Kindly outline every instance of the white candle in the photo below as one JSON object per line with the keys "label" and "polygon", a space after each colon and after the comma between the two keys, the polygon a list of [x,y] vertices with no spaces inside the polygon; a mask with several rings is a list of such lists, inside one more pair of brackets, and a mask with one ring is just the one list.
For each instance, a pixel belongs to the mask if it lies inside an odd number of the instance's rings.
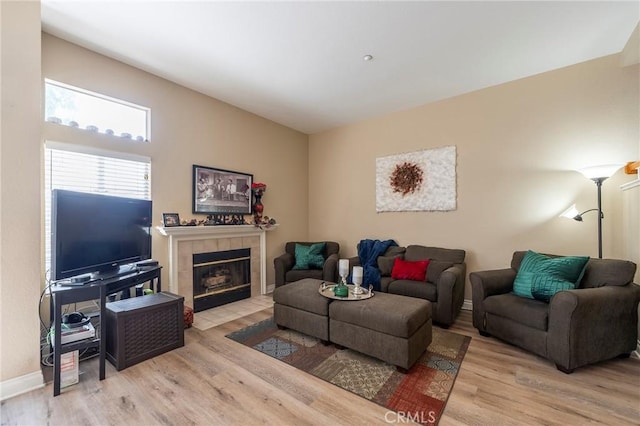
{"label": "white candle", "polygon": [[346,276],[348,275],[349,261],[348,259],[339,259],[339,275],[342,276]]}
{"label": "white candle", "polygon": [[362,284],[363,278],[363,267],[361,266],[354,266],[352,272],[352,282],[358,286]]}
{"label": "white candle", "polygon": [[363,276],[363,267],[361,266],[354,266],[352,272],[352,277],[354,278],[359,277],[357,278],[362,278]]}

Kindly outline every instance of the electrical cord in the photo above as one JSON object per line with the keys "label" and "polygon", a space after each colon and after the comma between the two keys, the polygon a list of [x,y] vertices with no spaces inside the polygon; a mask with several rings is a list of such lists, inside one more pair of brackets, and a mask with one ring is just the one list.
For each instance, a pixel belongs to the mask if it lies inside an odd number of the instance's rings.
{"label": "electrical cord", "polygon": [[50,320],[48,328],[42,317],[42,306],[45,294],[47,293],[51,296],[51,282],[49,276],[49,269],[45,273],[45,286],[41,292],[37,308],[38,310],[39,318],[41,326],[41,335],[40,344],[41,362],[43,366],[53,366],[52,358],[53,354],[53,349],[50,342],[51,328],[51,322]]}
{"label": "electrical cord", "polygon": [[49,271],[48,269],[45,273],[45,285],[42,291],[41,292],[38,304],[38,308],[39,318],[41,325],[44,330],[47,330],[47,327],[42,317],[42,305],[45,293],[50,293],[51,282],[49,278],[48,277]]}

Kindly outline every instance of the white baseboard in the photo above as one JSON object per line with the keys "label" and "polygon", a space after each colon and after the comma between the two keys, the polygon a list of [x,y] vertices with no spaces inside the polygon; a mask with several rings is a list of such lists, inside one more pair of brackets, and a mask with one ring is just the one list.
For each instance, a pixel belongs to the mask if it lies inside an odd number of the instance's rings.
{"label": "white baseboard", "polygon": [[0,401],[3,401],[12,397],[37,389],[44,387],[44,379],[41,371],[39,371],[4,381],[0,382]]}
{"label": "white baseboard", "polygon": [[472,301],[467,299],[464,300],[464,301],[461,309],[466,310],[472,311]]}

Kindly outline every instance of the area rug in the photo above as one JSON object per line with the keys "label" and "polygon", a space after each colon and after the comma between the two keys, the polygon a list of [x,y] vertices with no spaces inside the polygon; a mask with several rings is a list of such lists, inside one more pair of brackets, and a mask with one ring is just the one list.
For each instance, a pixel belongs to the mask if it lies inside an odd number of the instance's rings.
{"label": "area rug", "polygon": [[324,345],[316,338],[289,329],[279,330],[271,318],[229,334],[226,337],[250,347],[369,400],[397,413],[405,419],[418,423],[432,425],[437,424],[445,406],[471,338],[434,327],[432,342],[425,353],[406,374],[399,373],[395,366],[348,349],[339,349],[334,345]]}

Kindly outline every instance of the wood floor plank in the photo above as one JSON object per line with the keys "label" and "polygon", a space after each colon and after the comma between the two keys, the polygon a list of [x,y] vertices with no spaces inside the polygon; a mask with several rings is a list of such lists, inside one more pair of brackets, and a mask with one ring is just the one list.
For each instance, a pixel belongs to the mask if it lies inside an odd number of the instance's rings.
{"label": "wood floor plank", "polygon": [[[189,329],[185,330],[185,346],[120,371],[107,364],[107,380],[99,381],[97,375],[97,358],[82,362],[80,383],[66,389],[57,397],[52,397],[52,385],[1,402],[2,425],[251,425],[363,425],[401,423],[389,415],[386,409],[225,337],[229,333],[270,317],[273,312],[270,308],[207,330]],[[640,362],[637,358],[617,359],[578,369],[569,375],[559,372],[551,362],[493,338],[481,337],[473,327],[470,312],[464,310],[449,330],[472,338],[439,425],[564,425],[571,424],[636,425],[640,424]]]}

